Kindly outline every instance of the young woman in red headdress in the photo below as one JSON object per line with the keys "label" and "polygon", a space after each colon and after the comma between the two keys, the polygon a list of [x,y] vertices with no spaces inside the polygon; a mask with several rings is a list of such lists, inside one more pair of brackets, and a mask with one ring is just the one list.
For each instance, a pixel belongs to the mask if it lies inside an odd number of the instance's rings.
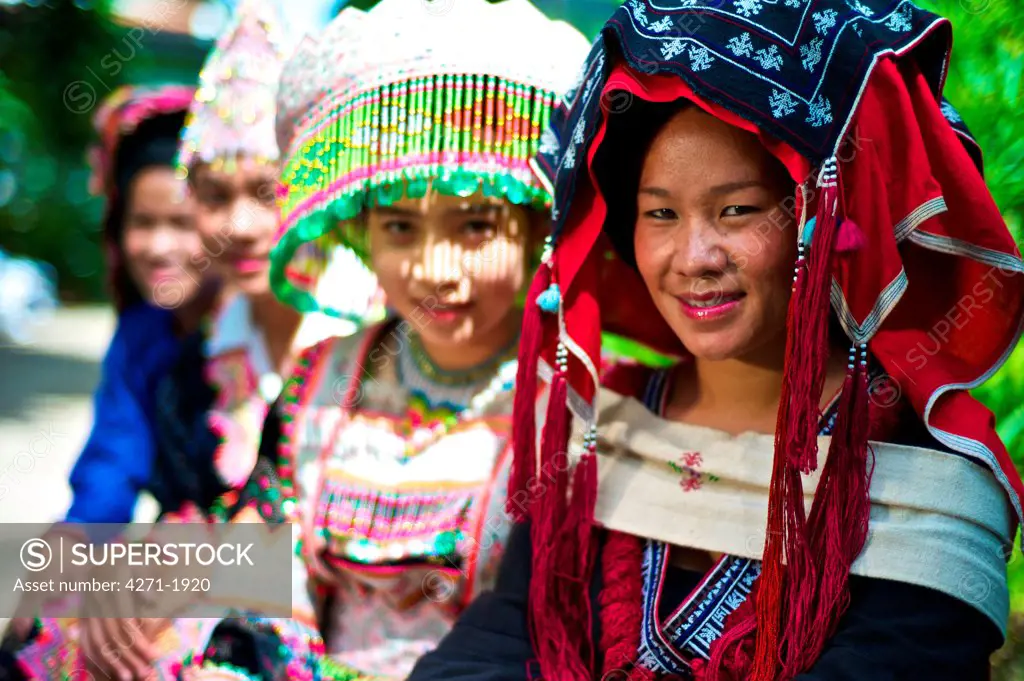
{"label": "young woman in red headdress", "polygon": [[[556,241],[531,290],[520,355],[513,476],[508,509],[517,519],[495,591],[474,602],[435,652],[420,660],[410,680],[483,681],[695,678],[705,680],[987,679],[990,654],[1002,644],[1009,609],[1005,565],[1020,515],[1022,484],[993,428],[992,415],[966,392],[996,371],[1018,340],[1024,315],[1024,264],[982,180],[978,150],[941,93],[950,36],[948,22],[906,2],[798,0],[777,5],[692,1],[669,9],[651,0],[633,0],[613,14],[592,52],[581,82],[552,118],[559,149],[536,160],[555,192]],[[599,386],[600,331],[615,331],[681,358],[670,370],[610,372]]]}

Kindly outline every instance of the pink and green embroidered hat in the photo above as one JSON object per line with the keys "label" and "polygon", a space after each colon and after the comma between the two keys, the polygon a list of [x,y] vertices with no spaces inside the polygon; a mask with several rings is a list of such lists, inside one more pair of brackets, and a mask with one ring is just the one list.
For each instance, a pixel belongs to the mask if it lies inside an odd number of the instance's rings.
{"label": "pink and green embroidered hat", "polygon": [[448,195],[467,197],[477,193],[546,211],[551,205],[550,191],[531,169],[529,161],[545,144],[557,146],[556,141],[542,138],[557,97],[571,89],[590,46],[582,34],[565,22],[551,20],[526,0],[508,0],[494,4],[481,0],[411,5],[405,0],[383,0],[370,11],[344,10],[316,41],[318,96],[303,98],[308,109],[295,128],[284,163],[279,197],[283,219],[272,256],[271,283],[279,298],[304,312],[329,311],[315,293],[316,273],[308,273],[308,286],[286,280],[285,273],[291,261],[312,243],[327,251],[342,244],[367,259],[356,219],[369,207],[391,204],[404,196],[422,197],[429,188]]}

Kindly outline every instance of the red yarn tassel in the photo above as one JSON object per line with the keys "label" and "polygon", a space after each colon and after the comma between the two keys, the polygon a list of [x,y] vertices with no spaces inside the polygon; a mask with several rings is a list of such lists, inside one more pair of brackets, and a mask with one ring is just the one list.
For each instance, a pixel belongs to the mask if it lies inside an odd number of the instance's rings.
{"label": "red yarn tassel", "polygon": [[598,600],[601,623],[601,649],[604,653],[602,678],[612,679],[619,678],[633,666],[639,649],[642,620],[642,567],[643,545],[640,538],[611,530],[601,552],[602,587]]}
{"label": "red yarn tassel", "polygon": [[[831,285],[832,260],[837,240],[838,177],[834,166],[827,162],[822,169],[824,187],[819,201],[808,269],[806,296],[801,314],[809,341],[806,354],[794,358],[794,365],[787,364],[787,370],[810,373],[809,392],[801,395],[798,402],[797,431],[788,433],[794,446],[802,451],[797,467],[789,472],[791,482],[786,499],[787,531],[787,565],[782,612],[782,636],[778,650],[783,666],[781,679],[792,679],[793,669],[804,669],[818,656],[808,648],[817,634],[813,627],[820,621],[821,553],[810,541],[808,524],[805,515],[801,473],[817,469],[817,437],[820,427],[820,401],[823,389],[829,352],[828,320]],[[784,393],[784,403],[794,404]]]}
{"label": "red yarn tassel", "polygon": [[776,681],[780,662],[785,670],[789,659],[802,657],[803,639],[813,612],[817,582],[817,571],[808,541],[801,474],[816,469],[820,398],[823,390],[829,346],[828,317],[832,258],[836,236],[836,208],[838,204],[838,188],[834,162],[827,162],[823,168],[823,182],[805,274],[799,267],[788,311],[785,371],[776,430],[775,457],[770,490],[766,543],[756,605],[756,642],[750,681]]}
{"label": "red yarn tassel", "polygon": [[851,220],[847,219],[843,219],[840,225],[835,248],[836,253],[850,253],[862,249],[866,244],[866,237],[861,229]]}
{"label": "red yarn tassel", "polygon": [[532,573],[537,577],[530,582],[530,624],[531,636],[544,678],[562,681],[588,681],[589,673],[582,654],[589,636],[590,622],[587,607],[582,604],[587,598],[586,587],[565,578],[565,566],[559,564],[573,547],[567,547],[559,518],[564,521],[568,513],[569,463],[566,455],[571,417],[567,407],[567,383],[564,374],[558,372],[552,380],[541,448],[541,476],[549,483],[542,489],[539,501],[531,506]]}
{"label": "red yarn tassel", "polygon": [[727,618],[724,633],[711,645],[709,662],[695,661],[693,668],[697,681],[739,681],[743,679],[752,665],[755,643],[753,636],[756,625],[756,605],[760,582],[760,578],[747,600],[743,603]]}
{"label": "red yarn tassel", "polygon": [[848,376],[841,395],[837,419],[827,460],[808,522],[811,549],[821,562],[821,575],[813,619],[809,624],[803,654],[798,658],[790,659],[786,674],[795,675],[809,668],[818,657],[849,604],[849,570],[866,543],[870,516],[870,485],[873,463],[869,466],[869,448],[868,444],[870,417],[866,358],[862,358]]}
{"label": "red yarn tassel", "polygon": [[580,614],[581,621],[576,622],[576,629],[571,635],[579,640],[580,655],[589,670],[594,668],[594,651],[591,627],[592,613],[590,600],[587,596],[592,570],[594,550],[594,511],[596,503],[598,481],[596,455],[592,452],[585,452],[577,464],[573,475],[570,498],[564,524],[559,534],[558,545],[561,554],[557,564],[563,567],[559,582],[559,599],[562,608],[574,611],[582,599],[583,610]]}
{"label": "red yarn tassel", "polygon": [[506,511],[516,523],[526,520],[531,501],[529,488],[532,480],[536,479],[537,466],[535,453],[536,429],[536,414],[537,366],[543,340],[543,325],[542,312],[537,303],[537,297],[548,287],[550,279],[550,265],[541,264],[527,294],[520,343],[514,401],[513,444],[513,461],[508,486]]}
{"label": "red yarn tassel", "polygon": [[838,202],[838,187],[835,180],[824,179],[828,184],[822,188],[815,219],[815,226],[808,255],[805,285],[796,287],[790,302],[784,389],[780,406],[780,422],[785,412],[786,453],[802,473],[809,473],[817,468],[817,438],[820,412],[819,405],[825,379],[829,349],[828,321],[831,287],[832,262],[837,233],[836,209]]}

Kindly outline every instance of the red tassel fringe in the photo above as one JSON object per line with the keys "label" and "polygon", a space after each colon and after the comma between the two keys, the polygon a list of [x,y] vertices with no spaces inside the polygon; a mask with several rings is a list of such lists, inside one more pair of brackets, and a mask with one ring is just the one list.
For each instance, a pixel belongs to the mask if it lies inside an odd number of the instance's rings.
{"label": "red tassel fringe", "polygon": [[745,602],[727,618],[724,632],[711,648],[711,656],[707,664],[695,664],[693,667],[697,681],[743,681],[745,672],[752,667],[755,644],[753,634],[755,630],[757,593],[761,579],[754,586],[754,590]]}
{"label": "red tassel fringe", "polygon": [[514,401],[513,446],[513,460],[506,503],[506,511],[516,523],[526,520],[530,503],[530,485],[532,480],[536,480],[536,413],[537,369],[543,341],[543,328],[542,311],[536,303],[537,297],[548,287],[550,279],[550,265],[542,264],[532,282],[527,295],[520,344]]}
{"label": "red tassel fringe", "polygon": [[[564,521],[570,514],[568,445],[570,414],[567,408],[567,381],[563,374],[557,373],[552,381],[541,447],[541,474],[550,483],[544,487],[538,501],[531,507],[532,574],[541,577],[530,580],[530,622],[531,636],[544,678],[562,681],[589,681],[589,669],[584,659],[592,649],[589,607],[583,604],[587,600],[586,575],[578,575],[579,567],[586,562],[587,548],[574,546],[579,539],[577,528],[566,528]],[[580,493],[575,504],[585,504],[589,495]],[[589,472],[579,474],[589,480]]]}
{"label": "red tassel fringe", "polygon": [[601,555],[602,577],[602,587],[599,597],[601,621],[601,648],[604,652],[602,679],[624,679],[634,665],[639,647],[642,622],[642,562],[643,546],[640,538],[614,531],[609,533]]}
{"label": "red tassel fringe", "polygon": [[869,451],[868,444],[870,417],[867,367],[858,364],[844,386],[830,449],[808,523],[812,553],[822,562],[815,612],[805,638],[803,667],[797,667],[797,659],[786,669],[784,677],[795,676],[816,660],[849,604],[848,580],[850,568],[862,550],[867,537],[870,514],[870,483],[873,465],[868,465]]}
{"label": "red tassel fringe", "polygon": [[[788,311],[786,365],[779,410],[763,563],[752,614],[735,613],[726,632],[716,645],[706,676],[711,679],[743,678],[753,681],[773,681],[790,678],[790,669],[805,668],[813,659],[807,646],[810,628],[823,619],[818,603],[819,571],[808,533],[801,474],[816,469],[820,397],[823,391],[829,348],[828,323],[831,265],[837,234],[838,182],[824,186],[818,204],[815,229],[805,270],[799,268]],[[750,659],[742,653],[752,640],[753,656],[748,673],[743,668]]]}
{"label": "red tassel fringe", "polygon": [[578,608],[582,601],[581,621],[576,627],[580,640],[580,655],[589,670],[594,668],[594,652],[591,629],[592,615],[591,602],[588,596],[595,544],[593,522],[598,483],[597,476],[597,462],[595,454],[588,452],[583,455],[577,464],[573,476],[570,497],[564,523],[558,535],[559,558],[558,565],[562,567],[559,583],[560,608],[565,612]]}
{"label": "red tassel fringe", "polygon": [[862,249],[866,244],[866,237],[861,229],[851,220],[847,219],[843,219],[840,225],[835,248],[836,253],[849,253]]}

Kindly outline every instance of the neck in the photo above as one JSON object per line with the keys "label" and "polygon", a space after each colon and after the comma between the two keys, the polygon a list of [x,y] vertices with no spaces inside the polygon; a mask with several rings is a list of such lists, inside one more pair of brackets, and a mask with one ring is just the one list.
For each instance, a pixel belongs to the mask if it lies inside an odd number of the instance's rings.
{"label": "neck", "polygon": [[[688,373],[681,376],[675,383],[668,407],[667,417],[736,433],[749,430],[757,432],[774,433],[782,391],[785,353],[784,344],[778,347],[765,349],[759,356],[716,361],[695,359]],[[819,406],[824,407],[842,387],[846,374],[846,352],[837,346],[830,349],[826,367],[824,384]]]}
{"label": "neck", "polygon": [[726,407],[749,413],[776,412],[781,394],[783,374],[782,363],[772,364],[753,363],[738,359],[715,361],[706,361],[698,359],[694,361],[693,374],[695,381],[696,401],[708,408]]}
{"label": "neck", "polygon": [[468,341],[460,342],[439,343],[431,339],[421,336],[421,340],[424,350],[431,360],[438,368],[448,371],[457,371],[471,368],[487,362],[508,347],[518,333],[521,325],[521,312],[514,307],[504,320],[486,333],[472,336]]}
{"label": "neck", "polygon": [[292,342],[301,320],[301,314],[293,309],[281,303],[271,292],[258,295],[248,296],[253,324],[263,336],[273,363],[280,373],[287,373],[287,366]]}
{"label": "neck", "polygon": [[677,375],[665,414],[668,418],[736,433],[745,431],[774,432],[784,375],[785,336],[779,342],[764,344],[756,354],[716,361],[696,358]]}
{"label": "neck", "polygon": [[196,295],[190,300],[175,310],[174,315],[179,332],[183,335],[188,335],[198,330],[203,320],[215,305],[220,291],[219,285],[211,283],[204,283]]}

